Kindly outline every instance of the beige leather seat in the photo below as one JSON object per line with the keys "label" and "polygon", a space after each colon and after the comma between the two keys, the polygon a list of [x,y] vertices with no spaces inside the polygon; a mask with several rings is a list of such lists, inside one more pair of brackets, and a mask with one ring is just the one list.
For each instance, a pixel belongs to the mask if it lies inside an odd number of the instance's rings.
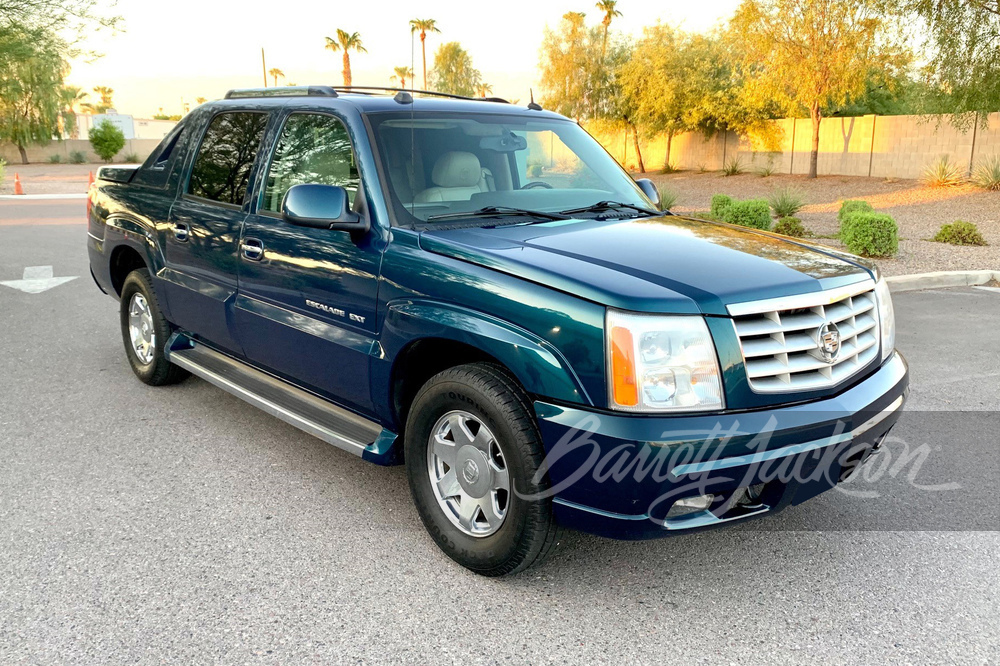
{"label": "beige leather seat", "polygon": [[488,180],[493,177],[487,170],[482,168],[478,158],[472,152],[451,151],[443,154],[437,159],[432,172],[431,179],[435,186],[419,192],[415,197],[414,202],[423,203],[441,201],[455,201],[468,200],[476,193],[492,191]]}

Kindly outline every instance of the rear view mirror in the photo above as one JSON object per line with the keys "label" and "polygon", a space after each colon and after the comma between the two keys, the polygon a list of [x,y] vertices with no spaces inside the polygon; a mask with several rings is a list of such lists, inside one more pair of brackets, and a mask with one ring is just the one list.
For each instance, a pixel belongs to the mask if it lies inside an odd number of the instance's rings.
{"label": "rear view mirror", "polygon": [[642,191],[653,204],[659,209],[660,199],[658,190],[655,184],[649,179],[643,178],[635,181]]}
{"label": "rear view mirror", "polygon": [[499,152],[513,152],[527,149],[527,141],[525,137],[518,136],[508,131],[498,136],[487,136],[482,138],[479,143],[479,148]]}
{"label": "rear view mirror", "polygon": [[291,187],[286,193],[282,201],[282,211],[283,219],[291,224],[308,227],[355,232],[368,231],[369,222],[350,209],[347,191],[343,187],[317,184],[299,184]]}

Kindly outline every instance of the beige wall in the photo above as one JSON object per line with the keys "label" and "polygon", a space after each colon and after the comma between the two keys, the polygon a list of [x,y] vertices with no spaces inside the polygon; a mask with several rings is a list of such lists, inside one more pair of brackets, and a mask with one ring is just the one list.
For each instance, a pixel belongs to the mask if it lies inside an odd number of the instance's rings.
{"label": "beige wall", "polygon": [[[988,129],[970,129],[964,133],[954,128],[947,117],[893,116],[870,116],[824,119],[820,125],[819,175],[843,175],[902,178],[919,178],[928,166],[944,156],[965,170],[987,157],[1000,154],[1000,112],[989,115]],[[688,133],[674,137],[671,149],[671,163],[685,169],[719,170],[736,155],[749,172],[771,162],[777,173],[808,174],[812,135],[810,119],[783,119],[774,121],[780,137],[780,152],[769,153],[754,150],[750,142],[730,132],[707,137],[700,133]],[[625,146],[623,131],[594,133],[614,157],[631,169],[638,167],[631,138]],[[640,142],[646,170],[657,171],[664,166],[666,137],[661,136]]]}
{"label": "beige wall", "polygon": [[[103,162],[100,158],[94,153],[88,140],[76,139],[68,139],[60,141],[54,140],[45,146],[27,146],[28,161],[32,163],[47,163],[51,155],[59,154],[63,162],[68,162],[70,153],[74,151],[83,151],[86,155],[86,162]],[[114,162],[122,162],[127,154],[134,153],[142,162],[159,144],[161,139],[134,139],[125,141],[125,146],[114,158]],[[0,157],[10,165],[21,164],[21,158],[16,146],[3,142],[0,146]]]}

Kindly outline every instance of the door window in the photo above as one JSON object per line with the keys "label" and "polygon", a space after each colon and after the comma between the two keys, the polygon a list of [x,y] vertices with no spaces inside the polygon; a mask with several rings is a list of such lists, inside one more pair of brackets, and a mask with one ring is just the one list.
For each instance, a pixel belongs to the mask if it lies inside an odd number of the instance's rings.
{"label": "door window", "polygon": [[188,194],[222,203],[242,206],[246,193],[252,168],[267,124],[267,115],[259,112],[228,112],[217,115],[211,122],[206,132],[193,167],[188,187]]}
{"label": "door window", "polygon": [[349,201],[353,204],[359,181],[357,166],[347,130],[339,119],[325,114],[296,113],[289,116],[278,141],[268,175],[264,193],[263,210],[280,213],[282,199],[289,188],[298,184],[320,184],[341,186],[347,190]]}

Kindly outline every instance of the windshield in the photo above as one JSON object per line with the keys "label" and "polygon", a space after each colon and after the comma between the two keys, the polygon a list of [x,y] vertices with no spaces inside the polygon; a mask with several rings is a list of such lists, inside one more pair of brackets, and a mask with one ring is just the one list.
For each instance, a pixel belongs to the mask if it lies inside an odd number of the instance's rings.
{"label": "windshield", "polygon": [[552,214],[610,201],[647,209],[653,207],[626,172],[610,157],[600,144],[574,122],[555,119],[538,119],[522,116],[461,113],[417,112],[374,114],[369,116],[378,145],[389,198],[398,223],[404,226],[425,226],[438,220],[461,221],[467,212],[471,221],[476,211],[498,209],[497,216],[513,208]]}

